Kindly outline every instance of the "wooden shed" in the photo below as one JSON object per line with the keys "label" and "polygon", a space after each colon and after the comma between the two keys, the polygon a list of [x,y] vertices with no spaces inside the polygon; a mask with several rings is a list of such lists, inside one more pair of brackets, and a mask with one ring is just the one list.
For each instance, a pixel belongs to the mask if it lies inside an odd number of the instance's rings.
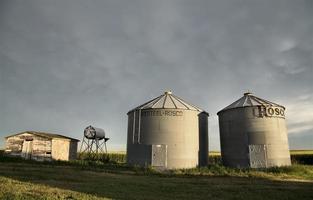
{"label": "wooden shed", "polygon": [[30,131],[27,131],[15,134],[5,137],[6,141],[6,145],[5,152],[12,156],[18,156],[22,157],[26,159],[31,159],[40,161],[63,160],[68,161],[66,160],[71,160],[76,159],[77,155],[77,147],[79,140],[65,136],[56,134],[42,132]]}

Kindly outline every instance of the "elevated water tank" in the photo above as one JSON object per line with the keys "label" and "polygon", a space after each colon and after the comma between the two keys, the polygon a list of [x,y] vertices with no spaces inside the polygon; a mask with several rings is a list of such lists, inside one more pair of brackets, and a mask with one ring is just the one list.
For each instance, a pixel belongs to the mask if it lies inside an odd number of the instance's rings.
{"label": "elevated water tank", "polygon": [[84,136],[88,139],[96,139],[100,140],[105,138],[105,131],[103,129],[94,127],[90,125],[91,126],[86,127],[84,130]]}
{"label": "elevated water tank", "polygon": [[249,93],[245,93],[243,97],[233,103],[217,113],[219,118],[220,136],[222,160],[224,165],[232,167],[247,168],[245,167],[258,168],[264,168],[276,166],[284,166],[291,165],[286,125],[285,122],[285,108],[282,106],[277,104],[257,97]]}
{"label": "elevated water tank", "polygon": [[207,165],[208,161],[208,113],[191,104],[187,103],[180,98],[168,91],[163,94],[140,106],[128,112],[128,124],[127,147],[127,162],[132,165],[151,166],[158,168],[170,169],[177,168],[190,168]]}

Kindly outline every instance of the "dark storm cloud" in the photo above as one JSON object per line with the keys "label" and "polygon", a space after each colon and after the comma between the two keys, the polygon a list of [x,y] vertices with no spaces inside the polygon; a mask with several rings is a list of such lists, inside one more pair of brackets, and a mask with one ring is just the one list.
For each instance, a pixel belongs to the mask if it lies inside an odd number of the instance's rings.
{"label": "dark storm cloud", "polygon": [[[0,2],[0,90],[0,136],[24,130],[38,130],[62,133],[81,138],[83,128],[90,124],[105,128],[111,138],[111,144],[121,148],[126,143],[127,111],[136,106],[160,94],[166,89],[172,89],[174,93],[210,112],[210,147],[214,149],[219,148],[218,130],[216,112],[240,97],[248,89],[263,98],[286,105],[288,126],[290,130],[291,147],[298,147],[301,140],[307,140],[309,130],[313,129],[312,102],[313,95],[312,82],[313,72],[312,50],[313,44],[312,1],[144,1],[38,1],[16,1],[8,0]],[[297,143],[291,141],[295,136]],[[310,143],[304,147],[311,148]]]}

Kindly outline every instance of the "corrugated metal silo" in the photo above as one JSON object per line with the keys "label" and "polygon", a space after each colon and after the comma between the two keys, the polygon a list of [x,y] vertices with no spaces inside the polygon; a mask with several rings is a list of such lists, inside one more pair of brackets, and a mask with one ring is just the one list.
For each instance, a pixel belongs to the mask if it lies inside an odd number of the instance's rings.
{"label": "corrugated metal silo", "polygon": [[254,96],[250,93],[245,93],[243,97],[233,103],[217,113],[219,117],[220,136],[222,157],[224,165],[232,167],[239,167],[264,168],[276,166],[284,166],[291,165],[286,125],[285,122],[285,108],[282,106],[272,102]]}
{"label": "corrugated metal silo", "polygon": [[169,91],[162,95],[128,112],[128,126],[127,149],[127,162],[132,165],[149,166],[166,169],[183,168],[189,168],[207,165],[208,161],[208,113],[186,102]]}

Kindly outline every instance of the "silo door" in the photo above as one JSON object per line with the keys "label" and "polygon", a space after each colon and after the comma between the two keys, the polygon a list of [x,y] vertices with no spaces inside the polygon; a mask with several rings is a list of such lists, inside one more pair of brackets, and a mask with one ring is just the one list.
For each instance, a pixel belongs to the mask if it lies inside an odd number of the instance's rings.
{"label": "silo door", "polygon": [[154,167],[166,167],[167,165],[167,145],[152,145],[152,161],[151,166]]}
{"label": "silo door", "polygon": [[253,168],[265,168],[267,165],[266,147],[265,145],[264,145],[249,145],[249,149],[250,163],[250,167]]}

